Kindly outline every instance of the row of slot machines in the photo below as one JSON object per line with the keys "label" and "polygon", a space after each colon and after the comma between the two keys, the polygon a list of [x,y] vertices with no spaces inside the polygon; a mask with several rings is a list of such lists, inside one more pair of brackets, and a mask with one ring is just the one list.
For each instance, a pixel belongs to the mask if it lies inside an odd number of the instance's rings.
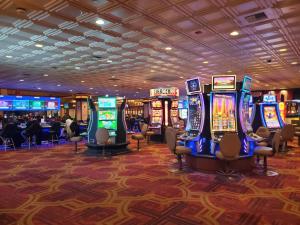
{"label": "row of slot machines", "polygon": [[256,106],[253,102],[252,97],[250,93],[252,80],[249,76],[245,76],[242,82],[236,82],[236,75],[219,75],[212,77],[212,84],[204,87],[203,92],[201,89],[200,78],[194,78],[186,81],[186,88],[188,96],[188,115],[186,131],[181,137],[185,144],[193,150],[193,154],[197,154],[210,156],[214,156],[219,147],[219,142],[224,134],[228,132],[233,133],[237,133],[242,143],[240,153],[241,156],[252,156],[255,142],[263,139],[254,133],[260,126],[265,126],[274,131],[281,128],[283,124],[278,106],[275,99],[269,95],[264,96],[264,101]]}

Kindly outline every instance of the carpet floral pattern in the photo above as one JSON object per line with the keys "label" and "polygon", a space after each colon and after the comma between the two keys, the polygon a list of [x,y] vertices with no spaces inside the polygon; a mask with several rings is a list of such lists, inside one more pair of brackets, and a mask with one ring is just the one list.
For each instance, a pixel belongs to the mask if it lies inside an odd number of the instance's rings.
{"label": "carpet floral pattern", "polygon": [[176,166],[174,159],[164,144],[143,145],[140,152],[134,151],[130,154],[115,156],[111,159],[103,159],[99,157],[89,157],[71,152],[74,146],[67,144],[48,148],[14,151],[0,152],[0,225],[139,225],[143,224],[152,225],[188,225],[211,224],[231,225],[235,224],[252,225],[260,224],[289,225],[300,224],[300,147],[293,148],[292,154],[280,155],[269,159],[269,165],[281,174],[274,177],[259,176],[254,173],[246,174],[240,181],[226,182],[218,179],[217,175],[198,172],[175,174],[168,171],[172,167]]}

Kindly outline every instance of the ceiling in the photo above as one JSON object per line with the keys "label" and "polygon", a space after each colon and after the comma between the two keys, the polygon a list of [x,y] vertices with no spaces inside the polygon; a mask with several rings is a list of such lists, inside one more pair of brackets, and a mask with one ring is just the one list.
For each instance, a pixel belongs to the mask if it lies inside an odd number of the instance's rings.
{"label": "ceiling", "polygon": [[[0,0],[0,88],[7,88],[54,91],[76,93],[81,92],[99,95],[105,94],[135,97],[148,97],[150,88],[174,86],[179,87],[185,95],[184,80],[198,75],[203,83],[210,83],[212,74],[237,74],[239,81],[246,72],[254,79],[254,89],[300,88],[300,0],[123,0]],[[230,36],[231,31],[237,31],[240,35]]]}

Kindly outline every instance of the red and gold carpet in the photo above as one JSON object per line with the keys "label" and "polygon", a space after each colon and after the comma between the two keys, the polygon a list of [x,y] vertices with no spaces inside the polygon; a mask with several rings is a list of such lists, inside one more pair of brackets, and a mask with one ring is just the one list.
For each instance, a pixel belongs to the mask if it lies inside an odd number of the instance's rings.
{"label": "red and gold carpet", "polygon": [[0,225],[132,225],[193,225],[206,224],[235,225],[239,224],[250,225],[254,224],[293,225],[300,224],[300,148],[294,148],[294,155],[277,156],[269,160],[269,165],[281,174],[275,177],[269,177],[247,174],[243,179],[233,182],[224,182],[212,174],[196,172],[179,175],[167,172],[173,162],[173,157],[164,144],[153,144],[148,146],[142,145],[142,152],[135,152],[125,155],[115,156],[111,159],[105,159],[73,154],[71,145],[62,145],[49,148],[4,152],[0,152]]}

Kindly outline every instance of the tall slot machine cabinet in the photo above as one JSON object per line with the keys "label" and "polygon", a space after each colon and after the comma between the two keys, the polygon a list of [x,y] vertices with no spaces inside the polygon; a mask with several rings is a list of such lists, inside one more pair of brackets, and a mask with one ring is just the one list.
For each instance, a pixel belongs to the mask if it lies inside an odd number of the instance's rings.
{"label": "tall slot machine cabinet", "polygon": [[169,126],[178,126],[178,105],[179,89],[175,87],[168,88],[162,88],[150,89],[151,104],[150,115],[150,122],[149,129],[155,133],[155,134],[151,136],[151,139],[155,141],[164,141],[164,136],[165,128]]}

